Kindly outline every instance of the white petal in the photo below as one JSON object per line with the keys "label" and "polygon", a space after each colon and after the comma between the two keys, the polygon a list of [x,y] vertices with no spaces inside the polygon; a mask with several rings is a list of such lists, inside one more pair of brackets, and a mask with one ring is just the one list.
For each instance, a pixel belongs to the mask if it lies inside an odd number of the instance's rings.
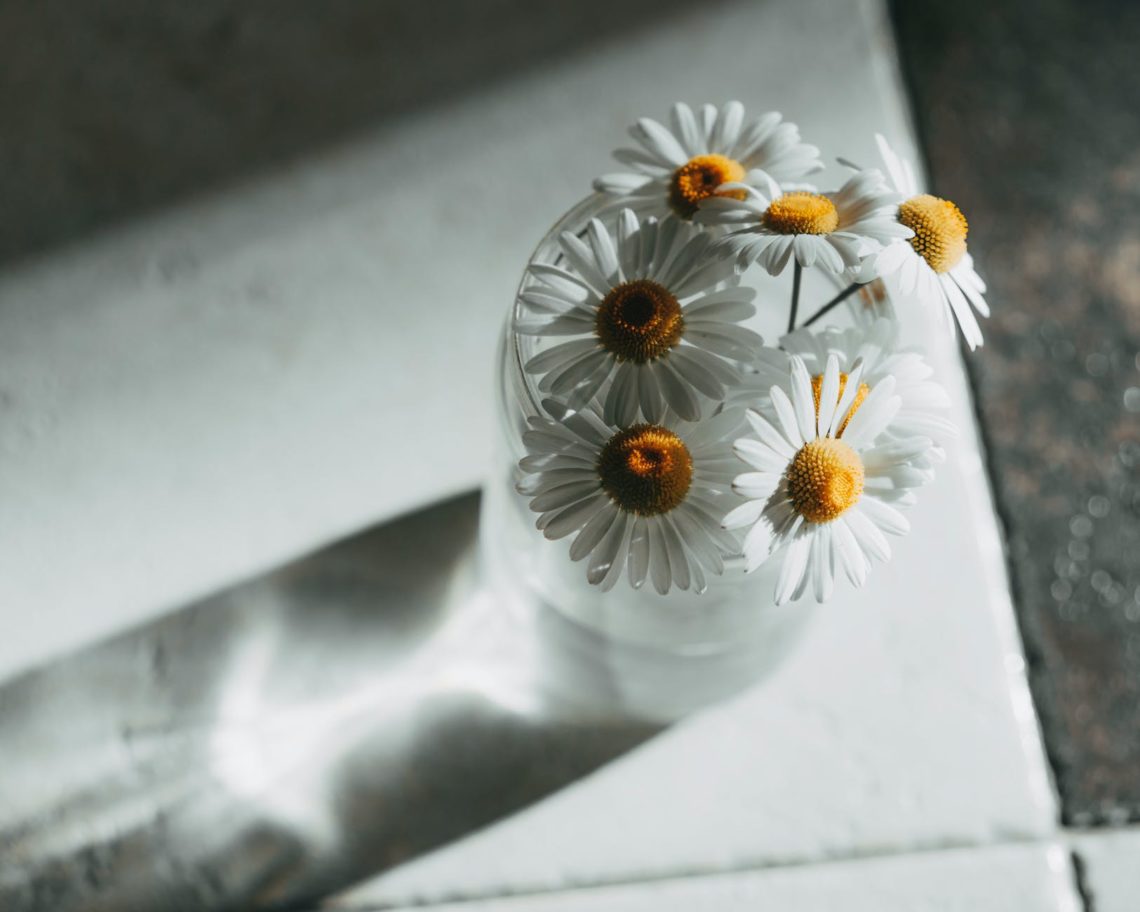
{"label": "white petal", "polygon": [[592,456],[582,456],[574,454],[560,454],[552,456],[545,454],[531,454],[519,460],[519,468],[525,472],[543,472],[554,469],[588,467],[593,467],[596,463],[596,454]]}
{"label": "white petal", "polygon": [[612,286],[610,282],[600,269],[593,252],[588,245],[571,232],[563,232],[560,236],[560,245],[567,261],[587,285],[600,297],[604,297],[610,290]]}
{"label": "white petal", "polygon": [[575,362],[547,375],[540,387],[548,390],[558,396],[563,396],[579,384],[600,373],[603,380],[609,373],[613,364],[612,356],[603,350],[598,350],[587,354]]}
{"label": "white petal", "polygon": [[719,575],[723,571],[724,563],[719,551],[697,521],[682,506],[668,514],[667,519],[673,523],[686,547],[694,554],[698,562],[711,572]]}
{"label": "white petal", "polygon": [[590,584],[603,586],[616,567],[619,574],[625,560],[625,551],[624,546],[627,539],[627,533],[631,524],[629,515],[615,508],[615,519],[596,548],[592,552],[587,569],[587,579]]}
{"label": "white petal", "polygon": [[765,507],[765,500],[746,501],[732,510],[723,519],[722,524],[725,529],[736,529],[751,525],[758,520]]}
{"label": "white petal", "polygon": [[618,514],[618,508],[611,503],[597,512],[578,533],[571,546],[570,553],[571,560],[578,561],[593,551],[606,535],[616,519]]}
{"label": "white petal", "polygon": [[619,162],[632,166],[640,172],[643,179],[645,174],[659,177],[671,173],[674,166],[658,155],[649,152],[644,149],[637,149],[625,147],[614,150],[613,157]]}
{"label": "white petal", "polygon": [[608,500],[604,494],[600,493],[562,509],[555,514],[545,514],[551,518],[545,522],[543,529],[544,536],[551,540],[559,539],[582,527],[593,515],[606,504]]}
{"label": "white petal", "polygon": [[599,489],[599,483],[596,478],[591,479],[587,477],[548,488],[530,501],[529,508],[534,512],[541,513],[561,508],[585,499],[595,494]]}
{"label": "white petal", "polygon": [[811,530],[802,530],[793,536],[785,552],[777,581],[775,592],[775,603],[781,605],[791,599],[804,580],[811,547]]}
{"label": "white petal", "polygon": [[786,393],[779,386],[775,386],[770,389],[770,396],[776,415],[785,438],[789,441],[795,450],[800,449],[806,442],[799,429],[796,413]]}
{"label": "white petal", "polygon": [[683,165],[688,159],[685,151],[675,137],[664,126],[649,118],[640,118],[631,130],[631,135],[640,142],[651,152],[659,156],[664,160],[675,166]]}
{"label": "white petal", "polygon": [[680,537],[673,525],[669,522],[667,516],[661,516],[659,523],[668,552],[670,568],[673,582],[679,589],[685,590],[689,588],[691,580],[689,562],[684,550]]}
{"label": "white petal", "polygon": [[745,498],[766,500],[777,488],[782,476],[776,473],[752,472],[736,476],[732,484],[733,490]]}
{"label": "white petal", "polygon": [[924,455],[932,448],[933,442],[929,437],[918,437],[890,440],[862,453],[862,460],[866,469],[871,471],[903,463]]}
{"label": "white petal", "polygon": [[528,272],[535,278],[571,301],[581,301],[592,294],[592,290],[580,277],[559,267],[543,263],[531,263],[528,267]]}
{"label": "white petal", "polygon": [[650,546],[646,519],[642,517],[637,517],[634,522],[629,545],[628,570],[630,584],[636,589],[642,586],[648,574]]}
{"label": "white petal", "polygon": [[857,450],[869,445],[887,426],[898,410],[901,404],[901,399],[894,395],[895,379],[889,375],[878,382],[871,390],[867,397],[851,417],[842,435],[843,439],[848,445]]}
{"label": "white petal", "polygon": [[655,590],[662,595],[667,593],[671,584],[671,572],[668,551],[660,524],[649,520],[647,524],[650,539],[649,574]]}
{"label": "white petal", "polygon": [[895,535],[903,535],[909,532],[910,525],[907,519],[899,511],[874,497],[866,496],[861,499],[860,506],[861,510],[874,524],[887,533]]}
{"label": "white petal", "polygon": [[839,369],[838,358],[833,353],[828,355],[821,385],[820,399],[818,409],[818,427],[820,436],[831,436],[834,418],[839,396]]}
{"label": "white petal", "polygon": [[811,381],[803,360],[794,354],[791,358],[791,399],[800,433],[804,441],[814,440],[817,436],[815,407]]}
{"label": "white petal", "polygon": [[636,418],[638,404],[637,365],[626,362],[618,365],[614,374],[614,380],[607,393],[604,405],[603,419],[607,424],[615,426],[627,426],[633,423]]}
{"label": "white petal", "polygon": [[659,423],[663,415],[665,404],[657,377],[657,371],[653,364],[644,364],[641,369],[638,379],[638,395],[640,408],[644,419],[652,423]]}
{"label": "white petal", "polygon": [[550,314],[559,315],[578,310],[582,295],[571,296],[559,294],[555,289],[547,290],[547,286],[536,284],[519,293],[519,301],[526,310],[542,315]]}
{"label": "white petal", "polygon": [[558,486],[571,482],[596,481],[598,477],[595,469],[583,466],[576,468],[567,468],[544,471],[525,480],[527,484],[519,483],[521,493],[533,495],[541,494]]}
{"label": "white petal", "polygon": [[775,473],[781,473],[787,468],[789,457],[782,455],[771,448],[768,444],[748,438],[741,438],[733,442],[733,449],[737,456],[745,462],[762,472]]}
{"label": "white petal", "polygon": [[848,579],[855,587],[861,587],[865,582],[869,569],[867,561],[844,517],[840,517],[831,523],[833,541],[836,547],[836,553]]}
{"label": "white petal", "polygon": [[623,567],[628,555],[630,539],[634,525],[633,518],[626,514],[621,514],[614,526],[624,526],[615,559],[599,585],[601,591],[610,591],[621,575]]}
{"label": "white petal", "polygon": [[762,442],[766,444],[787,460],[791,460],[798,448],[789,442],[782,432],[780,431],[755,409],[749,409],[746,413],[746,418]]}
{"label": "white petal", "polygon": [[964,338],[971,351],[981,346],[983,342],[982,334],[979,325],[971,307],[962,291],[950,275],[942,275],[940,280],[943,291],[961,329]]}
{"label": "white petal", "polygon": [[781,544],[781,537],[785,530],[793,520],[794,514],[789,503],[768,503],[759,518],[746,535],[742,545],[742,550],[746,563],[746,572],[751,572],[768,560]]}
{"label": "white petal", "polygon": [[665,356],[669,362],[687,383],[699,392],[717,402],[724,398],[725,391],[724,384],[701,364],[689,357],[687,351],[691,346],[680,346]]}
{"label": "white petal", "polygon": [[883,561],[889,560],[891,553],[890,545],[876,525],[861,511],[862,503],[847,511],[842,518],[846,521],[860,547],[867,555]]}
{"label": "white petal", "polygon": [[[626,195],[641,189],[647,184],[653,183],[651,178],[647,179],[646,175],[623,172],[615,172],[602,175],[593,181],[593,187],[600,192],[615,195]],[[647,160],[654,160],[646,156]]]}
{"label": "white petal", "polygon": [[838,428],[849,414],[850,408],[853,403],[862,379],[864,366],[862,360],[856,360],[848,374],[848,379],[840,396],[829,432],[829,436],[837,436]]}
{"label": "white petal", "polygon": [[555,345],[536,355],[529,360],[523,368],[528,373],[546,373],[554,368],[568,363],[598,348],[597,338],[588,338],[562,343]]}
{"label": "white petal", "polygon": [[818,526],[813,537],[810,562],[813,590],[817,602],[823,603],[830,599],[834,586],[834,556],[830,524]]}
{"label": "white petal", "polygon": [[703,320],[711,319],[728,322],[736,322],[747,319],[755,315],[756,309],[751,300],[754,290],[750,289],[730,288],[704,295],[696,299],[684,308],[684,313],[687,318],[698,317]]}
{"label": "white petal", "polygon": [[719,152],[727,152],[735,145],[740,134],[744,113],[743,105],[738,101],[733,100],[726,103],[720,112],[709,141],[709,146],[711,150]]}
{"label": "white petal", "polygon": [[703,154],[706,150],[705,138],[697,123],[692,111],[687,104],[678,102],[671,108],[671,125],[674,133],[684,148],[686,155],[690,158]]}
{"label": "white petal", "polygon": [[666,359],[662,359],[655,367],[656,377],[661,386],[664,397],[668,404],[684,421],[696,421],[700,416],[700,407],[697,399],[687,384],[675,371]]}
{"label": "white petal", "polygon": [[619,267],[617,253],[610,235],[608,231],[600,220],[592,217],[588,225],[588,237],[595,261],[602,274],[611,286],[617,284],[619,280]]}
{"label": "white petal", "polygon": [[618,252],[623,280],[629,280],[638,274],[639,264],[640,242],[639,232],[640,226],[637,217],[633,211],[627,208],[622,210],[619,214],[617,223],[618,243]]}

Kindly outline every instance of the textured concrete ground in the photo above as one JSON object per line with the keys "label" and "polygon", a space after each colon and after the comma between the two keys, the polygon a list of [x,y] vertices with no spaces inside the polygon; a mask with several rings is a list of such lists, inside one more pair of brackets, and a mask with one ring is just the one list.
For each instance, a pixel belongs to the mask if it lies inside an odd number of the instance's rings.
{"label": "textured concrete ground", "polygon": [[1136,109],[1140,72],[1140,6],[1126,0],[1090,2],[965,0],[954,5],[894,3],[898,37],[936,192],[957,201],[971,220],[970,246],[990,284],[994,317],[985,324],[987,347],[970,361],[998,499],[1007,528],[1013,579],[1033,684],[1068,823],[1082,825],[1140,819],[1140,221],[1140,118]]}

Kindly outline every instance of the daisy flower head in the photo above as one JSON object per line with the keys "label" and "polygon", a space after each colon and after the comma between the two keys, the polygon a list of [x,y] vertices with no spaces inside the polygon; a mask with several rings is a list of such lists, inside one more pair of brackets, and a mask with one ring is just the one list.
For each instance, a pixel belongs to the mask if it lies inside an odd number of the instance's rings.
{"label": "daisy flower head", "polygon": [[873,559],[888,561],[891,551],[884,533],[903,535],[910,526],[896,506],[909,502],[911,490],[929,481],[928,474],[914,467],[934,445],[928,437],[902,437],[889,433],[901,405],[894,378],[888,374],[872,386],[863,380],[863,364],[857,363],[848,375],[841,372],[837,355],[829,353],[822,375],[813,378],[799,355],[790,356],[788,394],[778,385],[770,390],[769,418],[754,409],[746,414],[754,435],[736,440],[733,450],[752,470],[736,476],[732,488],[747,501],[727,514],[723,525],[729,529],[747,528],[742,548],[747,572],[754,570],[779,551],[784,551],[774,594],[777,605],[799,598],[810,586],[820,603],[831,597],[836,570],[840,568],[855,587],[864,584]]}
{"label": "daisy flower head", "polygon": [[807,268],[817,265],[838,275],[859,268],[863,257],[895,239],[910,236],[911,231],[896,219],[897,195],[888,188],[880,171],[868,170],[854,173],[837,192],[823,193],[801,190],[784,191],[772,181],[761,189],[737,183],[725,185],[722,194],[703,200],[695,218],[700,224],[720,225],[734,229],[717,243],[722,255],[735,258],[742,267],[755,262],[763,265],[771,276],[779,275],[793,258],[800,267]]}
{"label": "daisy flower head", "polygon": [[683,219],[691,219],[701,201],[718,193],[720,185],[732,182],[752,183],[769,179],[782,183],[800,179],[822,168],[817,147],[801,142],[798,128],[775,111],[747,120],[742,103],[732,100],[720,108],[706,103],[695,111],[682,102],[672,106],[669,128],[650,118],[639,119],[629,130],[641,148],[621,148],[614,152],[615,159],[634,170],[606,175],[594,181],[595,189],[640,212],[661,216],[671,213]]}
{"label": "daisy flower head", "polygon": [[[896,439],[930,438],[933,444],[926,454],[911,463],[915,468],[933,474],[933,465],[944,460],[943,445],[957,436],[956,426],[943,414],[952,405],[947,392],[933,377],[934,371],[919,348],[899,346],[898,324],[890,318],[878,317],[872,323],[844,329],[829,327],[817,332],[802,328],[780,339],[783,350],[802,359],[813,380],[813,391],[824,374],[829,356],[837,357],[841,385],[857,365],[862,365],[862,383],[871,388],[890,376],[895,382],[895,394],[900,400],[899,409],[883,434]],[[785,373],[783,386],[786,392],[791,392]]]}
{"label": "daisy flower head", "polygon": [[598,218],[590,221],[582,237],[567,231],[559,237],[563,265],[532,263],[519,298],[520,317],[515,324],[516,333],[547,339],[570,337],[532,356],[523,367],[526,372],[540,376],[539,390],[578,408],[601,396],[605,422],[625,426],[641,418],[656,424],[668,409],[684,420],[697,420],[710,402],[719,403],[739,378],[739,363],[751,361],[764,344],[760,336],[738,323],[754,315],[754,289],[740,287],[731,264],[709,255],[710,236],[676,219],[642,221],[629,209],[620,212],[615,237]]}
{"label": "daisy flower head", "polygon": [[729,442],[744,428],[741,410],[726,411],[698,423],[677,422],[639,423],[622,428],[608,423],[592,408],[573,413],[548,400],[544,406],[552,417],[532,417],[522,439],[528,453],[518,465],[526,477],[517,486],[520,493],[531,497],[529,508],[539,514],[536,525],[550,541],[574,535],[569,554],[573,561],[587,560],[586,580],[608,592],[625,572],[632,588],[640,589],[648,578],[656,592],[665,595],[673,588],[705,592],[709,574],[721,575],[726,557],[740,553],[738,538],[721,527],[720,517],[739,500],[730,489],[737,463]]}
{"label": "daisy flower head", "polygon": [[882,135],[875,135],[885,167],[895,190],[902,198],[897,214],[897,221],[913,231],[908,243],[887,245],[876,257],[874,268],[893,292],[902,296],[917,294],[921,300],[942,302],[940,311],[949,327],[955,319],[971,351],[982,345],[983,339],[975,312],[988,318],[990,311],[984,297],[986,286],[975,270],[967,246],[968,222],[958,207],[950,201],[920,192],[911,166],[893,151]]}

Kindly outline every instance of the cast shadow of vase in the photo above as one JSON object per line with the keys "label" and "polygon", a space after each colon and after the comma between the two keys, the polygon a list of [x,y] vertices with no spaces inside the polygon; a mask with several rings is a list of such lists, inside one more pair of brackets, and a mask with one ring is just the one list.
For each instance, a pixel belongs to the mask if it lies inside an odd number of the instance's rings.
{"label": "cast shadow of vase", "polygon": [[21,677],[0,689],[0,743],[4,748],[4,774],[0,789],[0,907],[9,910],[287,909],[298,908],[463,836],[536,801],[639,745],[677,716],[747,687],[763,670],[744,665],[709,678],[699,664],[680,675],[668,659],[611,643],[552,612],[520,614],[483,586],[478,547],[479,496],[466,495],[346,539],[304,559]]}

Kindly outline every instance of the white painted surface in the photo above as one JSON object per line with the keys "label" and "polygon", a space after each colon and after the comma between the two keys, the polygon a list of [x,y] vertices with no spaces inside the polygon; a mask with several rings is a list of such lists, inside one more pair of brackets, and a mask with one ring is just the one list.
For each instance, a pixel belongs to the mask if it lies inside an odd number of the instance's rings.
{"label": "white painted surface", "polygon": [[[0,678],[250,574],[354,529],[479,482],[490,447],[493,344],[525,258],[541,231],[584,193],[635,115],[664,115],[670,101],[740,98],[754,111],[779,106],[828,152],[872,161],[874,129],[907,144],[908,129],[877,2],[784,1],[717,5],[650,27],[636,42],[604,45],[541,72],[389,126],[332,156],[0,278]],[[392,903],[589,883],[1040,836],[1050,832],[1055,811],[1024,681],[997,536],[960,368],[949,340],[934,336],[933,359],[958,402],[956,420],[966,431],[943,475],[912,514],[914,531],[859,595],[843,594],[821,613],[804,648],[771,684],[689,723],[539,807],[362,888],[352,900]],[[1029,867],[1030,889],[1051,890],[1044,869]]]}
{"label": "white painted surface", "polygon": [[432,907],[438,912],[695,912],[756,912],[760,910],[794,910],[798,912],[1050,912],[1077,912],[1081,908],[1073,889],[1066,852],[1054,846],[1011,846],[981,850],[964,850],[752,872],[576,890],[554,895],[528,896]]}
{"label": "white painted surface", "polygon": [[1140,906],[1140,829],[1134,828],[1115,832],[1103,831],[1075,837],[1072,845],[1085,864],[1085,886],[1091,898],[1090,912],[1135,912]]}

